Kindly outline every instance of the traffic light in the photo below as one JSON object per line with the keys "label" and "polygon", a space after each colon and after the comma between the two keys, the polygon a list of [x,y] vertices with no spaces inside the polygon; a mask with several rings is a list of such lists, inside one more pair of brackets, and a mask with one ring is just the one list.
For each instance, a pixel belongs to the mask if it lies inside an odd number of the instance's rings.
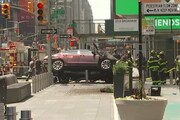
{"label": "traffic light", "polygon": [[34,12],[34,7],[33,2],[28,2],[28,11],[32,13]]}
{"label": "traffic light", "polygon": [[9,3],[5,3],[1,4],[2,6],[1,7],[2,15],[6,18],[10,18],[10,7]]}
{"label": "traffic light", "polygon": [[37,5],[37,9],[38,7],[37,12],[38,13],[37,20],[40,22],[42,22],[44,18],[43,15],[44,11],[42,10],[44,10],[44,6],[42,2],[39,2]]}

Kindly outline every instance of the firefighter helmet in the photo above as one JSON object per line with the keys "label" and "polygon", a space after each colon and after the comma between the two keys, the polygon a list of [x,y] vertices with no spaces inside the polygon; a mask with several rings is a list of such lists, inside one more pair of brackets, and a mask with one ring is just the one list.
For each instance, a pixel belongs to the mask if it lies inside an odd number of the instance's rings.
{"label": "firefighter helmet", "polygon": [[151,50],[150,55],[153,56],[156,54],[155,50]]}

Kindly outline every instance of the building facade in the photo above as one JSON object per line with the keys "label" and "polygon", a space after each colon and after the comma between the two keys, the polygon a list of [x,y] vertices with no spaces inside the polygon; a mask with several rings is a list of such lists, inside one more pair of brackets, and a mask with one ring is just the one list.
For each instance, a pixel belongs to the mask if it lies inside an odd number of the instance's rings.
{"label": "building facade", "polygon": [[[1,36],[3,40],[6,35],[8,39],[15,40],[15,41],[26,37],[31,36],[34,34],[38,34],[37,38],[36,36],[36,40],[40,40],[45,41],[46,37],[43,35],[41,35],[41,29],[44,28],[53,28],[58,29],[58,34],[62,34],[66,33],[66,31],[67,27],[71,25],[73,21],[79,22],[82,20],[86,20],[93,19],[92,10],[88,0],[55,0],[49,1],[49,6],[45,5],[50,8],[49,9],[49,13],[51,14],[46,13],[46,18],[48,18],[47,15],[49,15],[49,24],[47,25],[39,26],[37,23],[37,16],[36,18],[37,12],[37,8],[34,8],[34,13],[31,13],[27,12],[27,7],[28,1],[24,0],[11,0],[10,2],[9,0],[11,7],[11,19],[4,19],[2,15],[0,15],[0,20],[2,24],[0,24],[0,29],[15,27],[16,29],[5,31],[2,30],[1,33],[0,37]],[[87,31],[88,27],[86,24],[81,24],[77,26],[78,31],[83,32]],[[26,39],[24,39],[24,41],[26,45],[30,45],[35,39],[34,37],[30,37]],[[37,3],[35,1],[34,3],[34,7],[37,7]],[[51,15],[55,13],[57,13],[55,17]],[[21,35],[21,37],[17,38],[18,35]],[[5,36],[3,32],[7,33]]]}

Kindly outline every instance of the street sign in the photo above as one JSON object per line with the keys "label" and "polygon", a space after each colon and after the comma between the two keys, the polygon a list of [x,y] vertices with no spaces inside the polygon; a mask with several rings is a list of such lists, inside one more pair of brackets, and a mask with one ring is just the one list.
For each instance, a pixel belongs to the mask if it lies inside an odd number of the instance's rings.
{"label": "street sign", "polygon": [[71,38],[72,36],[73,35],[67,34],[59,34],[59,38]]}
{"label": "street sign", "polygon": [[175,35],[177,36],[173,36],[173,40],[180,40],[180,35]]}
{"label": "street sign", "polygon": [[57,34],[57,29],[41,29],[41,34]]}
{"label": "street sign", "polygon": [[73,27],[69,27],[66,29],[66,33],[72,35],[73,35]]}
{"label": "street sign", "polygon": [[177,3],[144,3],[143,6],[143,14],[148,15],[163,14],[180,14],[180,11],[178,9],[179,7]]}
{"label": "street sign", "polygon": [[155,33],[155,27],[154,23],[155,25],[154,19],[143,19],[142,22],[142,34],[145,35],[154,35]]}

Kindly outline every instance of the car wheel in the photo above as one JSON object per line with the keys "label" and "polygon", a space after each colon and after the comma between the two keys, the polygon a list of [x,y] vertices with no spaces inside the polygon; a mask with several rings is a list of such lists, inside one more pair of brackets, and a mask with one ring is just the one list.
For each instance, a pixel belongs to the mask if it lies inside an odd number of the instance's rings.
{"label": "car wheel", "polygon": [[61,60],[57,60],[52,63],[52,67],[54,71],[58,71],[62,70],[62,69],[64,66],[64,62]]}
{"label": "car wheel", "polygon": [[112,64],[110,60],[109,59],[105,59],[100,62],[100,66],[102,70],[108,70],[112,68]]}

